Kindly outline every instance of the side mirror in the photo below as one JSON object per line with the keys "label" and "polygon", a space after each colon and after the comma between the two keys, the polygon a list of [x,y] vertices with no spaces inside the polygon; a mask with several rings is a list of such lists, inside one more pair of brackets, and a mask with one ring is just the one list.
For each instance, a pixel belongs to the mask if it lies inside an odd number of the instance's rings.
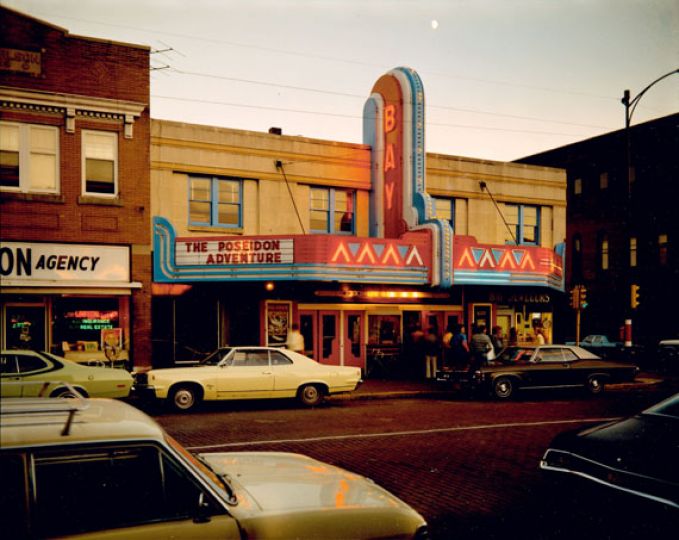
{"label": "side mirror", "polygon": [[205,499],[205,495],[202,491],[199,496],[195,516],[193,520],[194,523],[206,523],[211,521],[209,513],[210,506],[209,502]]}

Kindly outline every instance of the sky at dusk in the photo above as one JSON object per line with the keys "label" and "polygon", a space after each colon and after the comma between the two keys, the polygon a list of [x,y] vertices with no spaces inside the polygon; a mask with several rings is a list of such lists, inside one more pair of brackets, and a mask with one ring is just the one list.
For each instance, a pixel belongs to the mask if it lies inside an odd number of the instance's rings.
{"label": "sky at dusk", "polygon": [[[660,76],[679,68],[679,2],[672,0],[3,0],[4,5],[68,30],[72,34],[145,45],[152,48],[151,117],[257,131],[280,126],[285,134],[347,142],[362,143],[362,107],[378,77],[396,66],[415,68],[424,83],[426,106],[426,147],[428,152],[507,161],[623,128],[625,115],[620,99],[627,88],[633,97]],[[633,124],[679,112],[679,73],[659,82],[644,96],[634,114]]]}

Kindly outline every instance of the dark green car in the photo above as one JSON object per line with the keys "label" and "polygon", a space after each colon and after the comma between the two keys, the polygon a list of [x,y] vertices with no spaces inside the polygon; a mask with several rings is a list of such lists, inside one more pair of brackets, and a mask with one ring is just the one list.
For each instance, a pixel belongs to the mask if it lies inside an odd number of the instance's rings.
{"label": "dark green car", "polygon": [[628,382],[633,381],[638,371],[638,367],[632,364],[603,360],[591,352],[580,347],[563,345],[521,346],[506,348],[493,360],[475,370],[457,371],[439,371],[436,379],[441,382],[457,382],[464,386],[477,390],[486,391],[500,399],[507,399],[515,395],[518,390],[554,388],[583,387],[592,394],[602,393],[606,384]]}

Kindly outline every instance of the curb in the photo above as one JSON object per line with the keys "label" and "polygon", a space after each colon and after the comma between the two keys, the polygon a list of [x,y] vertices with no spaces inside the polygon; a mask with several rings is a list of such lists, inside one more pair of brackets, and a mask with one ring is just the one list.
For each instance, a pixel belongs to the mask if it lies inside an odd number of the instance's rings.
{"label": "curb", "polygon": [[[416,397],[425,398],[443,397],[451,395],[460,394],[462,390],[455,388],[438,390],[432,389],[410,390],[397,390],[366,392],[351,392],[327,397],[328,400],[359,400],[382,399],[399,399]],[[658,378],[642,377],[633,382],[612,384],[606,385],[606,388],[614,391],[619,390],[627,390],[652,386],[662,384],[666,380]]]}

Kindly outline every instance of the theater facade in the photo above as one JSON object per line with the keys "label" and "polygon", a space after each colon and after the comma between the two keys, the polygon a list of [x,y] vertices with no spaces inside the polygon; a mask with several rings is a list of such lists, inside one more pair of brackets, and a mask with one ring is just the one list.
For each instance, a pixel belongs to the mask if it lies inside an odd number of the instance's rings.
{"label": "theater facade", "polygon": [[284,135],[277,127],[265,133],[155,120],[151,124],[151,190],[153,253],[153,364],[172,365],[197,358],[217,346],[242,344],[283,345],[293,322],[300,324],[307,354],[322,363],[368,367],[374,358],[389,359],[394,372],[417,375],[419,368],[409,354],[411,333],[416,326],[442,334],[447,325],[459,323],[470,332],[472,325],[500,326],[507,337],[513,328],[520,342],[532,342],[539,327],[550,337],[554,326],[553,304],[564,291],[564,242],[566,226],[566,173],[559,169],[425,153],[424,88],[415,70],[398,67],[378,78],[363,109],[364,145]]}

